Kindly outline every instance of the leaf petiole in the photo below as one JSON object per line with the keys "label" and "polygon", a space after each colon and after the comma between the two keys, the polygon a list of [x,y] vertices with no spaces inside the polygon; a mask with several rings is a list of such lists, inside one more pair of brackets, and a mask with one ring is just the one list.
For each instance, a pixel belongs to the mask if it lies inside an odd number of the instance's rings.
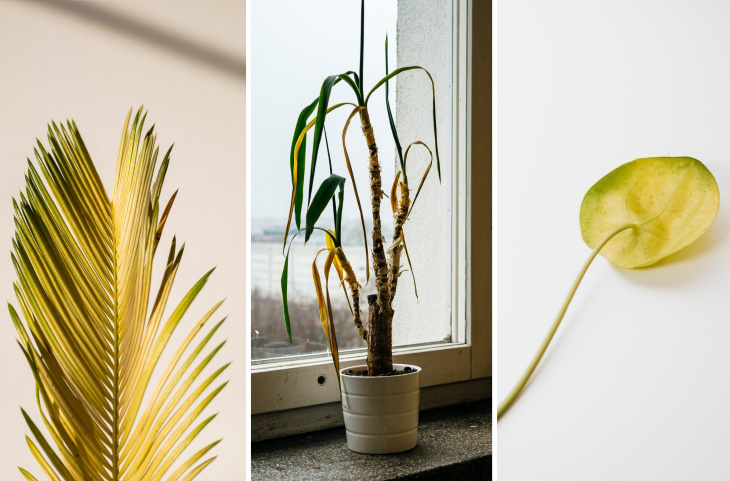
{"label": "leaf petiole", "polygon": [[635,224],[624,224],[607,234],[595,247],[581,269],[565,299],[550,329],[532,360],[516,385],[498,407],[497,414],[498,419],[503,416],[515,401],[522,391],[536,368],[555,334],[588,268],[599,252],[615,235],[627,229],[635,227]]}

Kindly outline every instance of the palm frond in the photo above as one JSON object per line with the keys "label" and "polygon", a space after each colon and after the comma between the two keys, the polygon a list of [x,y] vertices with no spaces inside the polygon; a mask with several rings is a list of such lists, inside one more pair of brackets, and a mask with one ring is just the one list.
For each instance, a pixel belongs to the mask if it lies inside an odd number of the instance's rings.
{"label": "palm frond", "polygon": [[[141,108],[132,119],[130,110],[123,130],[112,197],[108,196],[75,124],[48,126],[48,151],[39,141],[36,150],[37,167],[29,161],[25,190],[14,203],[16,228],[12,256],[18,279],[14,286],[20,313],[10,304],[10,314],[19,336],[19,343],[35,378],[39,412],[49,440],[26,412],[22,411],[33,437],[27,437],[28,446],[47,477],[53,480],[132,480],[191,479],[215,458],[208,458],[197,464],[218,441],[191,455],[184,452],[213,417],[197,422],[200,415],[225,385],[217,380],[228,365],[224,365],[200,382],[202,372],[222,347],[222,343],[202,354],[222,321],[214,325],[192,350],[193,341],[223,302],[216,303],[192,328],[167,365],[158,365],[174,331],[213,271],[204,274],[165,318],[172,286],[185,248],[178,248],[173,237],[162,279],[154,300],[150,298],[153,260],[175,193],[160,214],[160,195],[170,159],[170,149],[159,162],[154,127],[143,134],[144,117]],[[19,468],[25,479],[36,479],[27,470]]]}

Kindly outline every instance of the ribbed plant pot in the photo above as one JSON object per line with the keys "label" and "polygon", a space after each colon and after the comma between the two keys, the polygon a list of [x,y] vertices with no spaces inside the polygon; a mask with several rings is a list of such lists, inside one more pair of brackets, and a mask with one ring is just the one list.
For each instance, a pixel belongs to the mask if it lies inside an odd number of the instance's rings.
{"label": "ribbed plant pot", "polygon": [[351,370],[355,372],[368,369],[365,365],[340,369],[341,379],[342,401],[348,448],[353,451],[368,454],[389,454],[410,450],[416,446],[420,395],[420,367],[402,364],[393,364],[393,369],[400,371],[409,366],[414,372],[399,375],[374,377],[350,375],[345,373]]}

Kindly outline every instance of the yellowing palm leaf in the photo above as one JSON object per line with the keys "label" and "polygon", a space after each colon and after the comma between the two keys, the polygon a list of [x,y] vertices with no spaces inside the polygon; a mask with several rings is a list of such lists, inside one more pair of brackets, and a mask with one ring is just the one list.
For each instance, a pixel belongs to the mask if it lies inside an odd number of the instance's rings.
{"label": "yellowing palm leaf", "polygon": [[[218,440],[185,457],[182,453],[214,416],[199,420],[201,414],[226,384],[217,380],[228,365],[220,367],[202,381],[198,380],[224,343],[205,349],[222,320],[210,329],[202,340],[192,343],[222,302],[217,303],[196,323],[164,369],[157,365],[176,327],[212,272],[205,273],[165,319],[164,314],[184,248],[177,249],[173,238],[159,289],[150,307],[152,261],[175,195],[160,214],[159,198],[169,161],[170,148],[157,168],[158,150],[152,127],[143,137],[144,116],[138,111],[130,126],[131,109],[124,126],[117,164],[113,196],[109,199],[75,124],[49,126],[49,151],[39,141],[36,151],[38,169],[29,161],[25,193],[14,203],[16,231],[12,257],[19,280],[13,285],[23,319],[11,304],[10,313],[20,338],[19,343],[35,377],[38,408],[50,441],[24,410],[23,414],[34,438],[26,437],[30,450],[49,480],[108,480],[151,481],[165,479],[194,479],[215,457],[205,457]],[[36,479],[27,470],[19,468],[25,479]]]}

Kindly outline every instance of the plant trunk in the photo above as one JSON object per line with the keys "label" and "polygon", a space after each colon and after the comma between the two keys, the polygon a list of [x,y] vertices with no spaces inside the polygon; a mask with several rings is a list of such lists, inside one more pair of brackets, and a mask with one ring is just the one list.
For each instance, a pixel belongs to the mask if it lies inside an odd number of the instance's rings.
{"label": "plant trunk", "polygon": [[367,363],[369,376],[376,376],[390,373],[392,369],[392,325],[393,311],[391,305],[390,283],[388,277],[388,264],[385,253],[384,240],[381,229],[380,206],[383,194],[377,150],[372,127],[366,107],[360,111],[362,130],[365,137],[369,152],[369,167],[373,224],[372,237],[373,241],[372,256],[376,294],[368,296],[369,312],[369,319],[367,332],[368,342],[368,350]]}
{"label": "plant trunk", "polygon": [[392,309],[387,313],[379,310],[376,295],[368,295],[369,310],[368,339],[368,350],[367,363],[369,376],[376,376],[388,374],[392,371],[392,319],[393,313]]}

